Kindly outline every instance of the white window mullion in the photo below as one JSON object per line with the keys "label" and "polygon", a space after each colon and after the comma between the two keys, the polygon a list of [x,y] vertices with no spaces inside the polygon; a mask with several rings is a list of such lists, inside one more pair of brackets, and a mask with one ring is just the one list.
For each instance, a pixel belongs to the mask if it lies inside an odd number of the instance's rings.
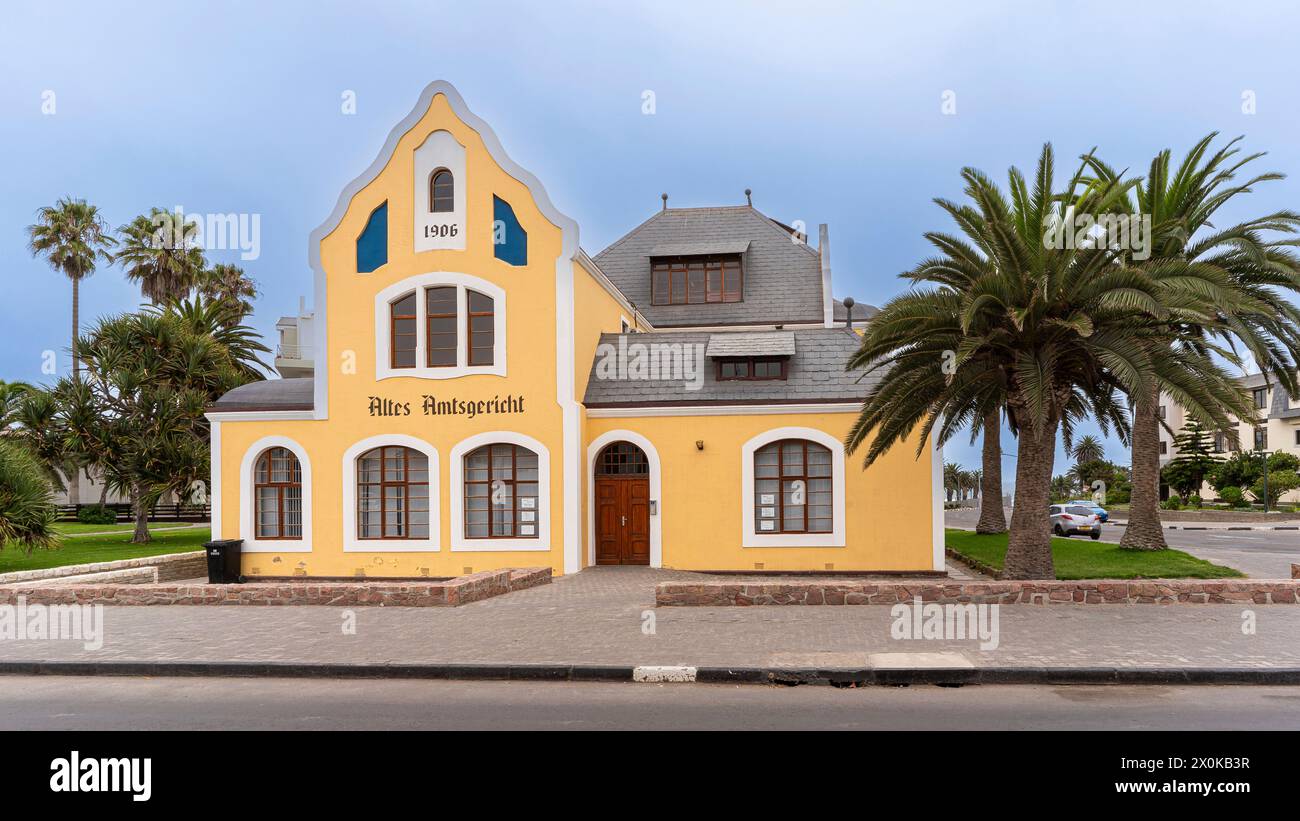
{"label": "white window mullion", "polygon": [[457,346],[457,368],[464,369],[468,364],[468,300],[466,288],[459,284],[456,288],[457,309],[456,324]]}

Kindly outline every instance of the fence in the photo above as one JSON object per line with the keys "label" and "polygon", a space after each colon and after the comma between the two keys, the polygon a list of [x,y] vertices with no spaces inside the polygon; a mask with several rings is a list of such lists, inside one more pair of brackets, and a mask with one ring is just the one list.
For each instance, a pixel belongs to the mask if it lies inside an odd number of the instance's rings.
{"label": "fence", "polygon": [[[158,504],[150,510],[149,517],[150,521],[181,521],[200,522],[211,521],[211,505],[168,504]],[[129,503],[108,503],[104,507],[115,514],[118,522],[129,522],[135,520]],[[83,508],[98,507],[98,504],[78,504],[76,505],[60,505],[58,509],[60,521],[76,521],[78,512]]]}

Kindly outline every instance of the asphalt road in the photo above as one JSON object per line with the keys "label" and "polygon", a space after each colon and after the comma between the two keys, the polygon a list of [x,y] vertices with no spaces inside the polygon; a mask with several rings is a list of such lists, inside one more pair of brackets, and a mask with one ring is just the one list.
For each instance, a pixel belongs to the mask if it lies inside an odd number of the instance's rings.
{"label": "asphalt road", "polygon": [[[1201,523],[1172,523],[1179,529],[1165,529],[1164,534],[1169,545],[1215,563],[1235,568],[1254,578],[1290,578],[1290,563],[1300,563],[1300,531],[1253,530],[1235,531],[1223,529],[1183,530],[1184,526],[1199,527]],[[947,511],[945,519],[948,526],[973,528],[978,519],[978,511]],[[1119,542],[1123,535],[1124,526],[1105,523],[1102,528],[1101,541]]]}
{"label": "asphalt road", "polygon": [[0,730],[217,729],[303,730],[317,729],[436,730],[568,729],[707,730],[748,729],[859,729],[863,730],[1020,729],[1300,729],[1300,687],[1026,686],[927,687],[839,689],[826,686],[781,687],[749,685],[472,682],[394,680],[8,677],[0,678]]}

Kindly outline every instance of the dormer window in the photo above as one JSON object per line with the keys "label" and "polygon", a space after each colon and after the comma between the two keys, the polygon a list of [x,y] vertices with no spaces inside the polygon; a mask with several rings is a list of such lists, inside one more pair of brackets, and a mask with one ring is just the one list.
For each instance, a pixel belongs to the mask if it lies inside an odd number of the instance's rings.
{"label": "dormer window", "polygon": [[737,357],[717,360],[717,381],[745,380],[750,381],[773,380],[786,380],[788,357]]}
{"label": "dormer window", "polygon": [[452,172],[444,167],[436,170],[431,174],[429,184],[429,211],[435,213],[449,213],[454,211],[454,178]]}
{"label": "dormer window", "polygon": [[742,302],[743,282],[741,259],[739,255],[712,255],[702,256],[661,257],[652,259],[652,305],[666,305]]}

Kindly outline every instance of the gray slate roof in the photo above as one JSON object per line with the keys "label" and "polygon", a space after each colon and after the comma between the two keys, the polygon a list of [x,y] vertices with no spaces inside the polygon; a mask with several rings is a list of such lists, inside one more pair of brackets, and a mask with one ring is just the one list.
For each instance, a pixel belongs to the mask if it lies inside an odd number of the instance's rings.
{"label": "gray slate roof", "polygon": [[[855,301],[853,309],[853,322],[864,321],[873,317],[881,311],[876,306]],[[848,311],[841,299],[833,299],[833,315],[835,320],[841,322],[848,322]]]}
{"label": "gray slate roof", "polygon": [[793,331],[772,331],[770,332],[739,332],[715,333],[710,336],[706,353],[706,357],[769,356],[793,356],[797,350]]}
{"label": "gray slate roof", "polygon": [[226,393],[207,409],[211,412],[219,412],[293,410],[311,410],[314,403],[314,379],[310,377],[303,378],[273,379],[245,384]]}
{"label": "gray slate roof", "polygon": [[[688,404],[799,403],[861,401],[879,376],[859,380],[860,373],[845,372],[845,364],[858,346],[859,336],[843,328],[794,329],[796,353],[790,358],[786,380],[717,381],[715,361],[705,358],[703,368],[704,380],[699,390],[686,390],[684,379],[657,379],[607,378],[610,372],[601,367],[603,354],[620,350],[620,338],[626,345],[659,343],[699,346],[684,350],[704,352],[710,341],[726,334],[702,332],[658,332],[634,334],[602,334],[583,402],[589,407]],[[626,347],[629,357],[633,348]]]}
{"label": "gray slate roof", "polygon": [[[667,209],[659,212],[594,257],[595,262],[624,295],[657,327],[678,327],[741,324],[771,324],[823,322],[820,258],[816,250],[801,242],[793,242],[789,231],[749,206],[718,207]],[[748,241],[742,261],[744,276],[742,302],[651,306],[650,257],[668,248],[683,246],[701,248],[731,247]]]}

